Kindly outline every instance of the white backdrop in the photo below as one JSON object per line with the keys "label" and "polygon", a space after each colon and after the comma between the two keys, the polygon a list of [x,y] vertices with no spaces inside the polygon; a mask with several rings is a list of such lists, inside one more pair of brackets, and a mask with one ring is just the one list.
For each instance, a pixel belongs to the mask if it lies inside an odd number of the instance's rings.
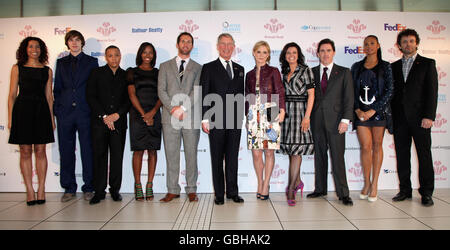
{"label": "white backdrop", "polygon": [[[122,50],[121,68],[135,67],[135,56],[139,45],[146,41],[153,43],[158,55],[156,67],[161,63],[174,57],[178,53],[175,46],[177,35],[183,31],[192,32],[195,42],[191,57],[201,64],[217,59],[216,42],[217,36],[223,32],[232,33],[236,42],[236,49],[233,60],[244,66],[246,72],[255,67],[251,53],[254,43],[264,39],[270,44],[272,51],[271,65],[279,67],[278,59],[282,48],[286,43],[293,41],[300,45],[310,68],[319,64],[315,54],[318,41],[324,38],[330,38],[336,42],[336,63],[348,67],[364,57],[362,47],[364,37],[372,33],[379,37],[384,59],[392,62],[400,58],[401,54],[395,46],[397,32],[405,27],[416,29],[421,37],[419,54],[436,59],[439,78],[439,100],[436,120],[432,129],[432,149],[436,181],[435,188],[449,188],[450,144],[447,121],[450,112],[446,98],[449,91],[450,75],[450,13],[363,12],[327,11],[230,11],[226,12],[183,12],[94,15],[0,19],[0,50],[2,57],[0,66],[0,192],[21,192],[25,189],[20,171],[18,146],[8,144],[9,132],[7,128],[7,101],[11,66],[16,63],[15,54],[21,39],[30,35],[42,38],[49,48],[50,67],[54,69],[57,58],[68,54],[63,35],[70,29],[76,29],[83,33],[86,40],[85,53],[97,57],[101,66],[105,64],[103,50],[112,43]],[[351,190],[362,189],[363,181],[359,147],[356,133],[352,131],[346,134],[346,162],[348,183]],[[384,158],[378,189],[397,189],[398,185],[393,138],[387,131],[383,144]],[[245,134],[243,130],[239,158],[239,187],[241,192],[256,192],[256,178],[252,163],[251,152],[247,150]],[[210,165],[209,145],[207,135],[202,132],[198,149],[199,169],[198,192],[213,192]],[[59,156],[57,143],[47,145],[48,169],[46,192],[63,192],[59,184]],[[271,181],[271,191],[282,192],[287,184],[288,172],[288,156],[276,154],[275,166]],[[129,139],[127,135],[123,166],[122,192],[133,192],[134,179],[132,173]],[[158,152],[157,169],[153,189],[158,193],[166,192],[166,166],[164,150]],[[314,190],[314,156],[303,157],[301,173],[307,191]],[[413,188],[418,188],[417,167],[417,156],[413,147],[412,168]],[[78,151],[76,169],[79,191],[82,184],[80,159]],[[182,153],[180,183],[184,187],[184,158]],[[142,182],[147,180],[146,155],[144,157]],[[333,180],[329,174],[329,191],[334,190]],[[37,184],[37,175],[32,179]]]}

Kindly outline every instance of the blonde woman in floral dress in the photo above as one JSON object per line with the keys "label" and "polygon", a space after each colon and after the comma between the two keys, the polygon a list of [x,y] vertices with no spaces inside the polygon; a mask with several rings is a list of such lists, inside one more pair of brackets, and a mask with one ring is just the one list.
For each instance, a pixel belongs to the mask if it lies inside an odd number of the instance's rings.
{"label": "blonde woman in floral dress", "polygon": [[[266,201],[269,197],[270,179],[274,166],[274,150],[280,149],[280,123],[283,122],[285,114],[285,93],[281,78],[281,74],[277,68],[269,66],[270,56],[270,48],[267,42],[261,41],[255,44],[253,48],[253,55],[255,59],[256,65],[254,69],[247,73],[246,78],[245,94],[248,102],[246,102],[247,130],[247,141],[248,149],[252,150],[253,163],[258,180],[257,198]],[[265,158],[263,161],[263,151]]]}

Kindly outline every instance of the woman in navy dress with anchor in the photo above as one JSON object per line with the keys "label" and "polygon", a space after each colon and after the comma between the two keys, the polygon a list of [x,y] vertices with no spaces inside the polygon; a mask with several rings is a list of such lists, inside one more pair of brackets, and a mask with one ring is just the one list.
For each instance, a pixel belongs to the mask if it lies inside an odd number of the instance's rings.
{"label": "woman in navy dress with anchor", "polygon": [[[371,202],[377,201],[377,191],[378,179],[383,159],[383,152],[382,145],[386,127],[392,135],[392,120],[390,107],[390,103],[393,93],[393,82],[392,71],[389,63],[382,60],[380,44],[377,37],[373,35],[365,37],[363,49],[366,56],[363,60],[352,65],[351,71],[353,77],[355,96],[354,108],[356,117],[353,126],[357,131],[358,138],[361,146],[361,164],[363,168],[364,176],[364,186],[360,195],[360,199],[367,199]],[[370,178],[372,172],[372,179]]]}

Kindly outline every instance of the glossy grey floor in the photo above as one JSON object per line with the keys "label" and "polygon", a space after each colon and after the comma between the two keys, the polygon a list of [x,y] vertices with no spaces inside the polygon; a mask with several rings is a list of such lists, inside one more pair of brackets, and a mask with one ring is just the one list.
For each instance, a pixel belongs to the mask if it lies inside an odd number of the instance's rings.
{"label": "glossy grey floor", "polygon": [[77,199],[67,203],[60,203],[61,193],[47,193],[45,205],[26,206],[24,193],[0,193],[0,230],[7,230],[17,229],[26,230],[62,230],[66,229],[75,230],[114,230],[118,229],[145,230],[248,230],[256,229],[261,230],[290,230],[294,229],[305,230],[327,230],[332,229],[341,230],[392,229],[429,230],[450,229],[450,189],[436,189],[433,197],[435,205],[431,207],[423,207],[420,203],[420,196],[416,190],[413,194],[413,199],[400,202],[391,202],[398,190],[389,190],[379,191],[379,200],[371,204],[366,200],[360,200],[358,191],[351,192],[351,196],[354,202],[354,206],[346,207],[339,202],[334,192],[329,192],[327,197],[314,199],[297,196],[297,206],[289,207],[286,202],[284,193],[270,193],[270,200],[265,201],[257,200],[254,193],[245,193],[240,195],[246,200],[243,204],[237,204],[228,199],[223,206],[214,205],[214,196],[210,194],[199,194],[199,202],[190,203],[185,195],[168,203],[158,202],[165,194],[156,194],[154,201],[134,201],[134,194],[123,194],[123,202],[114,202],[108,194],[107,199],[94,206],[82,199],[82,194],[77,194]]}

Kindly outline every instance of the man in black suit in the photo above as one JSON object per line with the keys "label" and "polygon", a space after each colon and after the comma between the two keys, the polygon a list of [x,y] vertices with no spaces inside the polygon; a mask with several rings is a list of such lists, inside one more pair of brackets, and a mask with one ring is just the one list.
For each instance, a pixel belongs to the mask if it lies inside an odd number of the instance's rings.
{"label": "man in black suit", "polygon": [[92,137],[94,166],[93,169],[94,176],[93,181],[95,192],[94,197],[90,200],[90,204],[96,204],[105,198],[105,191],[108,181],[108,148],[110,157],[109,166],[109,177],[110,193],[114,201],[119,201],[123,200],[119,192],[122,180],[122,162],[126,136],[127,122],[127,114],[131,105],[128,96],[126,77],[126,72],[119,66],[121,58],[120,50],[115,46],[109,46],[105,51],[105,57],[107,65],[93,70],[88,80],[86,94],[88,103],[92,111],[91,115]]}
{"label": "man in black suit", "polygon": [[223,162],[225,157],[226,196],[235,202],[240,203],[245,201],[238,194],[238,158],[244,109],[244,68],[236,63],[231,61],[231,57],[235,47],[234,38],[229,34],[224,33],[218,37],[217,48],[219,55],[219,59],[203,65],[200,81],[202,88],[202,95],[203,105],[202,112],[203,116],[202,126],[202,130],[209,135],[214,191],[215,189],[215,204],[220,205],[224,204],[225,185],[224,180]]}
{"label": "man in black suit", "polygon": [[353,117],[353,103],[354,99],[353,82],[350,70],[346,68],[333,63],[335,52],[334,42],[329,39],[324,39],[319,42],[317,54],[320,60],[320,65],[312,69],[314,75],[315,85],[315,97],[314,104],[311,116],[311,128],[314,142],[315,152],[315,189],[313,193],[307,195],[308,198],[314,198],[323,196],[327,194],[328,157],[327,152],[329,147],[331,156],[332,170],[337,195],[344,205],[353,205],[349,192],[346,176],[346,172],[344,155],[345,149],[345,132],[347,131],[349,123]]}
{"label": "man in black suit", "polygon": [[391,102],[394,126],[394,139],[397,158],[397,166],[400,185],[400,192],[392,199],[395,201],[401,201],[412,198],[412,190],[410,177],[411,173],[411,139],[413,138],[417,153],[419,164],[419,181],[420,185],[419,192],[422,197],[422,204],[425,206],[433,206],[432,196],[434,189],[434,173],[431,150],[431,128],[436,115],[438,90],[438,77],[435,64],[435,60],[423,57],[417,54],[417,51],[420,39],[416,31],[411,29],[406,29],[398,34],[397,40],[397,44],[403,54],[402,59],[392,63],[393,76],[394,80],[394,96]]}

